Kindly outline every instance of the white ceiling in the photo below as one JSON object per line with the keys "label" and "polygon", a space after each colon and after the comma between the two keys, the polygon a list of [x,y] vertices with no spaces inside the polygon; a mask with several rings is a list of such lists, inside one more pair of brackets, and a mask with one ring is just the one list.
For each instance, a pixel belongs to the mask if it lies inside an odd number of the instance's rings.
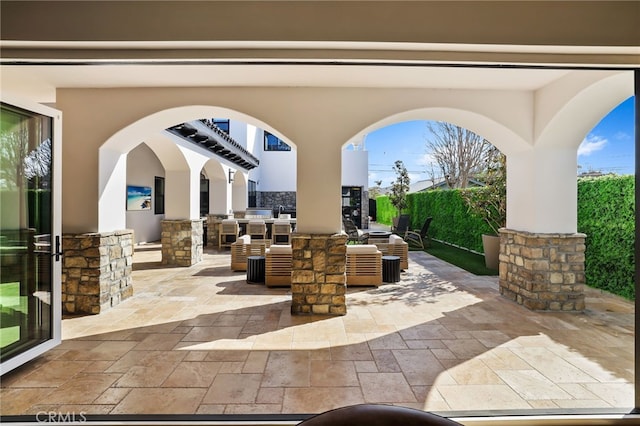
{"label": "white ceiling", "polygon": [[234,64],[120,64],[113,64],[43,65],[0,65],[0,80],[3,91],[40,102],[55,103],[55,88],[161,87],[242,86],[336,87],[375,87],[461,89],[535,90],[567,74],[569,70],[549,69],[445,67],[410,64],[359,65],[355,64]]}

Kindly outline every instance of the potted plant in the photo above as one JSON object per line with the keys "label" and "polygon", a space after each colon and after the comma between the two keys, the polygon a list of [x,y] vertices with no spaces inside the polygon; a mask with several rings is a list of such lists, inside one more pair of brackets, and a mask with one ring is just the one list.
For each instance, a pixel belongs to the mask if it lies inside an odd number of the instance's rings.
{"label": "potted plant", "polygon": [[463,191],[463,197],[470,211],[482,218],[492,231],[492,234],[483,234],[482,236],[485,259],[485,263],[488,268],[495,269],[499,269],[499,229],[506,226],[506,156],[496,149],[489,157],[487,169],[483,179],[486,186]]}
{"label": "potted plant", "polygon": [[397,221],[403,209],[407,208],[407,194],[409,190],[410,180],[407,169],[406,168],[401,160],[396,160],[393,169],[396,174],[396,179],[392,184],[389,199],[391,203],[396,209],[398,213],[396,217],[393,218],[394,228],[397,224]]}

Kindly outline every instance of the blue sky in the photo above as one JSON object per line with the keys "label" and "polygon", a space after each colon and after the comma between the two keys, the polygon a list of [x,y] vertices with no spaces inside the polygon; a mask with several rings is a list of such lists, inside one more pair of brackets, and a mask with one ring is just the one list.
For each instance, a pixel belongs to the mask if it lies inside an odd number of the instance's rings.
{"label": "blue sky", "polygon": [[[429,178],[427,172],[429,158],[426,148],[426,139],[428,132],[425,121],[408,121],[385,127],[367,135],[365,145],[369,155],[369,186],[375,186],[375,180],[382,180],[382,187],[389,186],[395,178],[392,168],[395,160],[402,160],[409,173],[412,183]],[[601,120],[589,133],[583,141],[578,152],[578,162],[581,171],[599,170],[605,173],[634,174],[634,98],[632,97],[622,103]],[[436,177],[440,171],[434,165]]]}

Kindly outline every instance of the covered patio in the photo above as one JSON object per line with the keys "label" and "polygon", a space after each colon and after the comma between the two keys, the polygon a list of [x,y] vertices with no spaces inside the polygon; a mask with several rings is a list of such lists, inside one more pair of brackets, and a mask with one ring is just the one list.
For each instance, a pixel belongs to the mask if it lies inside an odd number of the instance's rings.
{"label": "covered patio", "polygon": [[345,405],[363,403],[395,404],[437,412],[467,424],[480,424],[483,415],[517,414],[522,419],[554,414],[590,415],[621,417],[633,407],[634,304],[596,290],[586,289],[586,310],[582,313],[537,313],[499,296],[497,278],[476,276],[422,252],[410,252],[410,262],[399,283],[348,289],[346,316],[291,316],[291,291],[247,283],[245,273],[230,271],[228,252],[206,249],[201,263],[188,267],[161,266],[160,244],[137,247],[134,257],[135,295],[101,315],[63,319],[63,343],[53,351],[2,377],[2,415],[41,415],[47,412],[81,414],[92,420],[97,415],[125,415],[124,419],[176,420],[175,414],[191,415],[190,420],[234,419],[232,415],[279,424],[295,424],[306,415]]}

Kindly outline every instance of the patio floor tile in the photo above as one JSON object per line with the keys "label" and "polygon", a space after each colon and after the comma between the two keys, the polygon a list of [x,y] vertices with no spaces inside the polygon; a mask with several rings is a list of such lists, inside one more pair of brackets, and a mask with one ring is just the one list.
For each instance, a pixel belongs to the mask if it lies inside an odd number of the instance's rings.
{"label": "patio floor tile", "polygon": [[291,316],[291,290],[246,283],[245,273],[229,271],[229,252],[206,249],[202,262],[187,268],[162,267],[159,247],[149,247],[134,254],[134,296],[100,315],[63,319],[63,344],[1,378],[2,415],[33,414],[44,411],[102,414],[311,414],[346,405],[368,402],[388,403],[435,411],[536,410],[541,413],[554,410],[627,409],[633,406],[634,355],[634,307],[632,303],[587,287],[585,313],[573,314],[532,312],[500,296],[496,277],[477,277],[420,251],[409,253],[409,266],[398,283],[347,289],[347,316]]}

